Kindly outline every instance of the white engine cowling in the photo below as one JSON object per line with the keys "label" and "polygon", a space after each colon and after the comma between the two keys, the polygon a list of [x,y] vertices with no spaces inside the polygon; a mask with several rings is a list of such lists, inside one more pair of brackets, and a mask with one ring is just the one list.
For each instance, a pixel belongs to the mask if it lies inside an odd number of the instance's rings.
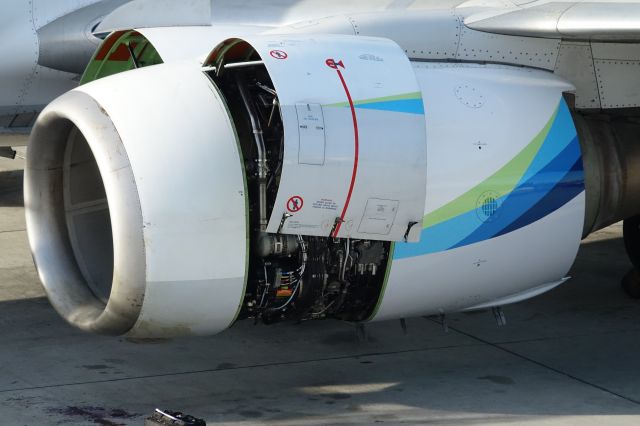
{"label": "white engine cowling", "polygon": [[120,74],[84,85],[58,98],[42,112],[32,134],[25,176],[25,202],[30,244],[40,277],[55,308],[69,322],[85,330],[113,334],[168,336],[184,334],[211,334],[230,326],[239,311],[246,283],[247,253],[247,205],[242,161],[234,129],[224,103],[210,80],[193,63],[156,66]]}

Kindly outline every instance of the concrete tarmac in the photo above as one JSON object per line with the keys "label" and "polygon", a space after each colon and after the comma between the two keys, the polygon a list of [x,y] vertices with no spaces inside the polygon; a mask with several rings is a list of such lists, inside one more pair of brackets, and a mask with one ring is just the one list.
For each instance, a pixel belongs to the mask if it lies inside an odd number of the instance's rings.
{"label": "concrete tarmac", "polygon": [[490,312],[450,315],[448,334],[434,319],[408,319],[408,334],[404,335],[398,321],[368,325],[366,340],[357,340],[353,325],[331,321],[265,326],[242,322],[217,337],[140,342],[119,338],[89,335],[73,329],[60,319],[45,298],[30,257],[25,229],[21,179],[23,160],[1,160],[0,165],[0,425],[142,425],[144,417],[157,408],[185,411],[216,425],[346,425],[355,424],[426,425],[526,424],[539,425],[640,425],[640,369],[635,352],[640,350],[640,303],[627,298],[618,283],[631,266],[624,252],[620,224],[598,232],[584,242],[567,284],[535,299],[504,308],[508,324],[498,328]]}

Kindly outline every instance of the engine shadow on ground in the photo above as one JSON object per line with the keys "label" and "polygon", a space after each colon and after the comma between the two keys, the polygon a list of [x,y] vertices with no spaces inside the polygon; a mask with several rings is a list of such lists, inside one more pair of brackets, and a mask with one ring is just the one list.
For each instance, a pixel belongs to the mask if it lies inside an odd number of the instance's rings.
{"label": "engine shadow on ground", "polygon": [[23,181],[24,175],[23,170],[11,170],[9,171],[0,171],[0,207],[24,207],[23,190]]}
{"label": "engine shadow on ground", "polygon": [[[396,321],[368,325],[366,340],[358,340],[353,326],[335,321],[263,326],[244,321],[218,336],[137,343],[121,338],[94,336],[76,331],[61,321],[44,298],[28,299],[0,303],[0,412],[9,419],[22,415],[77,424],[93,423],[98,414],[114,424],[136,424],[156,407],[186,411],[215,424],[370,424],[374,423],[409,424],[477,424],[508,419],[547,416],[640,415],[640,375],[634,360],[640,345],[640,310],[637,302],[626,298],[618,283],[629,267],[620,238],[612,238],[584,243],[572,272],[574,279],[558,289],[527,302],[505,308],[509,325],[498,329],[489,312],[451,315],[449,333],[444,333],[440,325],[429,319],[409,319],[407,336]],[[131,418],[108,418],[118,410],[130,414]]]}

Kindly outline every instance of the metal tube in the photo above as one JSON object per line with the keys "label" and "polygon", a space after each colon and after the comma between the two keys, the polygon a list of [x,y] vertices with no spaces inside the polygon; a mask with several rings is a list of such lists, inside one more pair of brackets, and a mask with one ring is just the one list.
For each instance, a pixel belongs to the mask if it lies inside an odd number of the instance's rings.
{"label": "metal tube", "polygon": [[133,48],[130,43],[129,41],[126,45],[128,51],[130,55],[135,69],[136,69],[140,68],[140,64],[136,56]]}
{"label": "metal tube", "polygon": [[260,230],[265,232],[268,224],[267,217],[267,181],[268,169],[266,157],[266,150],[261,126],[253,107],[250,101],[248,92],[245,84],[240,75],[236,75],[236,80],[242,100],[248,113],[250,120],[257,150],[258,160],[257,158],[258,168],[259,192],[259,214]]}
{"label": "metal tube", "polygon": [[264,64],[263,61],[249,61],[247,62],[228,63],[223,66],[226,69],[234,69],[243,68],[262,65]]}

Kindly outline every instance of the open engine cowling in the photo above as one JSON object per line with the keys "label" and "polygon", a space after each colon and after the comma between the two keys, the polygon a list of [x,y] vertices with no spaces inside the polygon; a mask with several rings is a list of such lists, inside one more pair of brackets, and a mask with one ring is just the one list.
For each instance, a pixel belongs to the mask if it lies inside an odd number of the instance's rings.
{"label": "open engine cowling", "polygon": [[[422,93],[413,69],[404,51],[391,40],[377,38],[327,35],[292,39],[281,36],[254,36],[241,39],[229,39],[217,47],[207,59],[207,63],[217,68],[212,77],[228,99],[236,97],[232,91],[237,81],[224,76],[239,68],[264,67],[277,94],[277,104],[282,125],[282,163],[278,189],[265,231],[272,233],[388,241],[419,241],[419,232],[411,225],[420,221],[424,212],[426,177],[426,128]],[[298,200],[299,209],[289,204]],[[259,61],[247,61],[252,54]]]}
{"label": "open engine cowling", "polygon": [[[238,319],[251,318],[265,322],[335,318],[350,321],[371,321],[482,308],[520,301],[563,283],[578,247],[584,218],[584,179],[578,137],[563,94],[574,89],[569,83],[543,71],[493,65],[436,63],[411,63],[401,48],[390,40],[363,37],[250,35],[242,38],[225,38],[200,62],[171,62],[101,78],[62,96],[43,111],[33,131],[26,173],[25,198],[30,243],[40,277],[55,308],[72,324],[88,331],[146,337],[217,333]],[[135,52],[125,31],[113,41],[110,52],[129,52],[131,61],[122,71],[136,65]],[[93,63],[98,78],[114,69],[107,63]]]}

